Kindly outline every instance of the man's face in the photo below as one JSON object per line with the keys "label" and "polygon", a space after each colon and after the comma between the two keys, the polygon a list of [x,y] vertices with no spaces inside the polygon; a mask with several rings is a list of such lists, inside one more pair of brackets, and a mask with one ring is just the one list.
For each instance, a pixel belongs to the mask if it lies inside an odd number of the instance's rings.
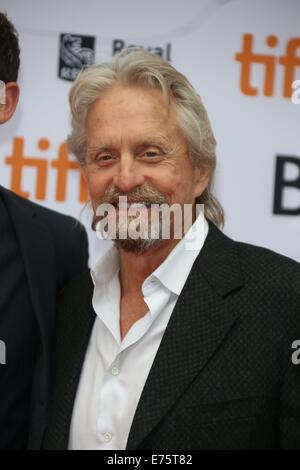
{"label": "man's face", "polygon": [[194,167],[187,153],[187,145],[184,137],[177,124],[176,105],[174,101],[167,105],[161,92],[157,90],[134,87],[114,86],[105,93],[102,98],[95,101],[90,107],[87,115],[86,124],[87,152],[84,173],[87,181],[94,212],[101,202],[116,203],[116,196],[126,195],[129,202],[142,202],[176,204],[193,204],[196,197],[200,195],[208,184],[208,170]]}

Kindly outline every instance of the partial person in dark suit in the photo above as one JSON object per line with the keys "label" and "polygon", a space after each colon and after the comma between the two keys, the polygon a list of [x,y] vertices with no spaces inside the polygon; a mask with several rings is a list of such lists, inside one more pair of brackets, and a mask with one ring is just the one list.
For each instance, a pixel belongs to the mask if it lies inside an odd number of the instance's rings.
{"label": "partial person in dark suit", "polygon": [[[58,293],[71,279],[86,269],[88,256],[87,236],[83,227],[73,218],[65,216],[26,200],[0,186],[0,232],[1,236],[0,251],[0,337],[1,344],[0,371],[0,449],[39,449],[46,424],[51,376],[51,361],[54,323]],[[19,46],[16,31],[6,15],[0,12],[0,79],[2,83],[0,113],[0,125],[11,119],[17,105],[19,94],[19,88],[17,81],[19,66]]]}
{"label": "partial person in dark suit", "polygon": [[[60,297],[56,341],[56,369],[50,419],[43,445],[44,449],[169,450],[212,449],[300,449],[300,367],[295,348],[300,338],[300,268],[298,263],[269,250],[234,241],[225,236],[218,227],[223,225],[223,210],[211,191],[216,162],[215,141],[206,111],[199,97],[187,79],[169,64],[145,51],[132,49],[121,54],[111,63],[95,65],[82,72],[71,89],[72,132],[68,144],[81,165],[88,185],[94,212],[93,228],[114,240],[114,245],[92,268],[65,288]],[[169,216],[170,236],[163,230],[167,212],[154,216],[162,205],[182,208],[181,217]],[[174,236],[177,228],[182,228],[182,237]],[[138,227],[137,237],[133,228]]]}

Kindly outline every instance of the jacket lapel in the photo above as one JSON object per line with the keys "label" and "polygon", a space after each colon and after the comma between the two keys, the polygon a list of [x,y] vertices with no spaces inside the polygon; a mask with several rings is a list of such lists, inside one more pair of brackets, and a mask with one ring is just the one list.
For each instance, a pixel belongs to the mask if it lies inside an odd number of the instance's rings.
{"label": "jacket lapel", "polygon": [[56,368],[53,397],[51,406],[50,419],[48,428],[43,445],[43,449],[62,450],[67,449],[71,422],[75,399],[85,356],[96,316],[92,306],[93,285],[89,270],[87,273],[76,280],[77,284],[73,282],[69,290],[67,286],[62,292],[63,301],[59,304],[57,319],[57,332],[55,340],[56,346],[55,348],[56,352],[55,360]]}
{"label": "jacket lapel", "polygon": [[204,368],[214,353],[224,342],[238,315],[225,307],[224,296],[243,285],[239,267],[238,257],[234,243],[224,235],[214,226],[210,223],[210,230],[203,248],[194,265],[176,305],[166,330],[151,369],[139,402],[130,432],[127,444],[127,450],[136,449],[159,422],[192,381]]}

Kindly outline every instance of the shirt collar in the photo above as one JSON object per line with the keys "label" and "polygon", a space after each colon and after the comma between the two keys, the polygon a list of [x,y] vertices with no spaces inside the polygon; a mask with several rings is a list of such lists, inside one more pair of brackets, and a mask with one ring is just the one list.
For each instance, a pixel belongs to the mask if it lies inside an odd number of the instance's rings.
{"label": "shirt collar", "polygon": [[96,263],[91,270],[91,275],[94,285],[99,285],[104,284],[112,280],[113,278],[118,272],[120,268],[120,260],[118,251],[114,244],[108,250]]}
{"label": "shirt collar", "polygon": [[201,250],[205,241],[209,227],[202,211],[201,211],[194,223],[185,235],[175,246],[168,256],[158,268],[144,281],[143,286],[155,278],[159,280],[168,290],[179,296],[195,261]]}

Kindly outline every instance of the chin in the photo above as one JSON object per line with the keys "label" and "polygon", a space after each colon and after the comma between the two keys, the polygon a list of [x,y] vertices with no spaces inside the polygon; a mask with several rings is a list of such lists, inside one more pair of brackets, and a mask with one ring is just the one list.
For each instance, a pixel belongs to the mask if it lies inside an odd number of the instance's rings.
{"label": "chin", "polygon": [[115,246],[124,250],[125,251],[134,253],[138,254],[142,254],[148,251],[149,249],[162,243],[162,240],[158,239],[132,239],[128,238],[126,239],[116,239],[114,240]]}

